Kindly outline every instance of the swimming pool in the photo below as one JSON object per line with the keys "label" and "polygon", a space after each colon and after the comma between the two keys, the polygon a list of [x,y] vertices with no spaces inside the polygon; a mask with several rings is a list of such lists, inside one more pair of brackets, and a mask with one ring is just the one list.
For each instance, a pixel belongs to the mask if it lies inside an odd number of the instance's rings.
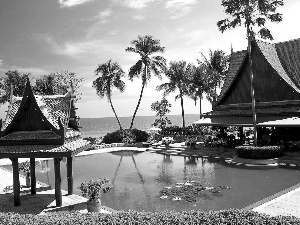
{"label": "swimming pool", "polygon": [[[272,169],[257,169],[242,167],[233,167],[221,161],[217,162],[195,158],[189,159],[182,156],[167,156],[150,152],[137,153],[122,151],[123,152],[104,153],[74,158],[74,193],[81,195],[80,191],[76,189],[84,181],[101,177],[105,177],[110,179],[114,186],[112,190],[101,197],[102,205],[110,207],[116,210],[129,210],[127,209],[151,211],[171,210],[175,211],[196,210],[206,211],[233,208],[243,208],[251,204],[294,185],[299,183],[300,174],[299,170],[293,169],[276,168]],[[196,202],[174,201],[170,198],[166,199],[160,199],[161,194],[159,192],[166,187],[179,183],[184,182],[190,180],[196,181],[208,187],[227,186],[232,188],[228,190],[224,190],[220,193],[212,193],[204,190],[198,198]],[[53,160],[41,162],[36,171],[37,180],[49,184],[54,188],[54,179]],[[62,189],[67,190],[66,160],[62,160],[61,166],[62,180]]]}

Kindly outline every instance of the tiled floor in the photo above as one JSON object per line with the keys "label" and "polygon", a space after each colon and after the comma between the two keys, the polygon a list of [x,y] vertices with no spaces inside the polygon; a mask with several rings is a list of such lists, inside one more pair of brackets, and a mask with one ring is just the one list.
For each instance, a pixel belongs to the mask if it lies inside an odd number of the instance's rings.
{"label": "tiled floor", "polygon": [[294,216],[300,218],[300,189],[299,187],[287,193],[281,195],[275,198],[252,209],[252,210],[260,213],[264,213],[272,216],[276,216],[280,215],[285,216]]}

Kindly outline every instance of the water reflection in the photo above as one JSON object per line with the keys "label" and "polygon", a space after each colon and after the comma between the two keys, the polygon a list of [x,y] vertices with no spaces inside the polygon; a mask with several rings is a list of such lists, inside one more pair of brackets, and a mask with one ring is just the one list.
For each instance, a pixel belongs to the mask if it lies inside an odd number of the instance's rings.
{"label": "water reflection", "polygon": [[162,164],[157,165],[158,175],[159,176],[155,179],[160,183],[162,183],[168,185],[173,183],[173,162],[171,158],[171,155],[167,154],[165,154],[163,155],[163,159],[161,163]]}
{"label": "water reflection", "polygon": [[197,175],[197,161],[196,163],[197,158],[195,157],[184,157],[184,167],[183,171],[184,177],[184,181],[191,180],[195,180]]}
{"label": "water reflection", "polygon": [[[135,170],[139,178],[140,183],[142,184],[142,188],[145,196],[146,197],[145,201],[149,210],[154,210],[154,209],[151,202],[151,195],[147,189],[146,186],[146,181],[142,173],[137,165],[136,161],[134,156],[140,153],[141,152],[125,151],[120,151],[116,152],[111,152],[111,154],[120,156],[120,160],[116,170],[113,177],[112,182],[113,186],[115,186],[115,183],[118,172],[122,162],[123,157],[131,157],[131,159],[135,168]],[[130,196],[131,196],[128,192],[128,188],[126,188],[118,194],[114,191],[117,190],[113,187],[110,195],[116,200],[114,201],[120,202],[121,199],[123,203],[124,202],[126,202],[127,206],[128,208],[128,202],[130,202]],[[136,201],[134,197],[132,202],[138,209],[137,205],[138,207],[140,200]],[[123,201],[122,199],[125,197],[126,197],[128,201]],[[125,207],[120,207],[123,208]]]}

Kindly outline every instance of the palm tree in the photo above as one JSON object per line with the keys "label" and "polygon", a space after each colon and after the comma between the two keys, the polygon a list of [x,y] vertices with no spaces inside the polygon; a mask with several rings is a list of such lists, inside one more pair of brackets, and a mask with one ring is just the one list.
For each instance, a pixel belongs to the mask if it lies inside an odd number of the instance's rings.
{"label": "palm tree", "polygon": [[217,96],[217,87],[220,87],[228,71],[229,59],[222,50],[214,50],[216,51],[209,50],[209,58],[206,58],[203,53],[201,53],[203,61],[198,60],[198,64],[203,67],[204,72],[206,77],[207,77],[207,86],[206,93],[207,98],[212,104],[216,102]]}
{"label": "palm tree", "polygon": [[188,92],[189,97],[195,101],[195,107],[198,99],[199,98],[200,118],[201,120],[202,116],[202,106],[203,94],[208,92],[208,80],[204,69],[202,65],[201,64],[197,67],[195,67],[195,68],[191,75],[190,79],[189,83],[190,81]]}
{"label": "palm tree", "polygon": [[155,39],[151,36],[145,35],[147,36],[138,36],[138,39],[131,42],[132,47],[126,47],[126,51],[135,53],[139,54],[140,58],[130,69],[128,75],[130,80],[132,81],[134,77],[141,77],[142,83],[142,87],[139,98],[138,103],[134,112],[130,127],[132,129],[135,117],[139,107],[142,97],[144,89],[147,83],[151,78],[151,72],[153,72],[155,76],[159,77],[161,80],[161,72],[165,71],[166,59],[161,56],[152,56],[153,54],[158,53],[164,53],[165,48],[160,46],[160,40]]}
{"label": "palm tree", "polygon": [[172,61],[174,62],[170,62],[170,66],[166,72],[166,75],[169,79],[169,83],[165,83],[158,86],[157,85],[157,90],[159,91],[164,90],[164,94],[168,95],[169,94],[175,92],[177,89],[179,92],[178,96],[177,94],[175,98],[176,101],[179,97],[181,101],[182,117],[183,123],[183,127],[185,127],[184,109],[183,102],[183,96],[188,94],[189,78],[193,72],[194,68],[194,65],[190,64],[189,63],[188,65],[186,61]]}
{"label": "palm tree", "polygon": [[[258,34],[261,38],[273,40],[273,36],[271,34],[269,29],[264,25],[268,21],[273,22],[277,22],[277,23],[282,21],[282,14],[276,13],[277,7],[285,5],[284,4],[283,0],[222,0],[222,5],[225,9],[225,13],[231,16],[233,18],[227,18],[223,20],[218,21],[217,25],[222,33],[228,29],[234,28],[237,26],[241,26],[243,20],[244,26],[245,24],[248,43],[248,47],[247,48],[249,57],[250,75],[251,94],[252,102],[251,100],[253,118],[254,132],[254,144],[257,145],[257,138],[256,115],[256,104],[255,95],[254,78],[252,66],[252,58],[251,41],[255,39],[255,35]],[[258,26],[259,30],[256,34],[253,30],[254,26]]]}
{"label": "palm tree", "polygon": [[106,96],[109,102],[114,113],[120,128],[120,130],[123,130],[120,122],[112,103],[111,96],[112,98],[112,88],[117,88],[122,93],[125,89],[125,84],[121,79],[125,74],[118,63],[116,62],[112,62],[112,60],[110,60],[105,63],[98,66],[99,67],[95,70],[95,74],[97,75],[101,74],[103,76],[98,77],[94,82],[93,80],[93,86],[96,90],[97,94],[101,99],[105,96]]}

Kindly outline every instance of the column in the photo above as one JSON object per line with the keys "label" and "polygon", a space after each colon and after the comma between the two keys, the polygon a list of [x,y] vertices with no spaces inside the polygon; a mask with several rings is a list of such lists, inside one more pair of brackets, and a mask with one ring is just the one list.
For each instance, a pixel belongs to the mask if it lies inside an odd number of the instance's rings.
{"label": "column", "polygon": [[35,158],[30,158],[30,170],[31,186],[31,193],[32,195],[36,194],[36,181],[35,166]]}
{"label": "column", "polygon": [[239,131],[240,141],[243,145],[244,142],[244,138],[243,127],[239,127]]}
{"label": "column", "polygon": [[62,206],[62,197],[61,186],[61,182],[60,165],[60,158],[54,158],[54,162],[55,178],[55,193],[56,205],[57,207]]}
{"label": "column", "polygon": [[20,200],[20,186],[19,175],[19,171],[18,158],[11,158],[13,169],[13,184],[14,200],[14,206],[19,206],[21,205]]}
{"label": "column", "polygon": [[220,137],[223,138],[224,138],[225,134],[224,136],[224,132],[225,128],[224,127],[220,127]]}
{"label": "column", "polygon": [[67,157],[67,172],[68,188],[68,195],[72,195],[73,193],[73,169],[72,167],[73,157]]}

